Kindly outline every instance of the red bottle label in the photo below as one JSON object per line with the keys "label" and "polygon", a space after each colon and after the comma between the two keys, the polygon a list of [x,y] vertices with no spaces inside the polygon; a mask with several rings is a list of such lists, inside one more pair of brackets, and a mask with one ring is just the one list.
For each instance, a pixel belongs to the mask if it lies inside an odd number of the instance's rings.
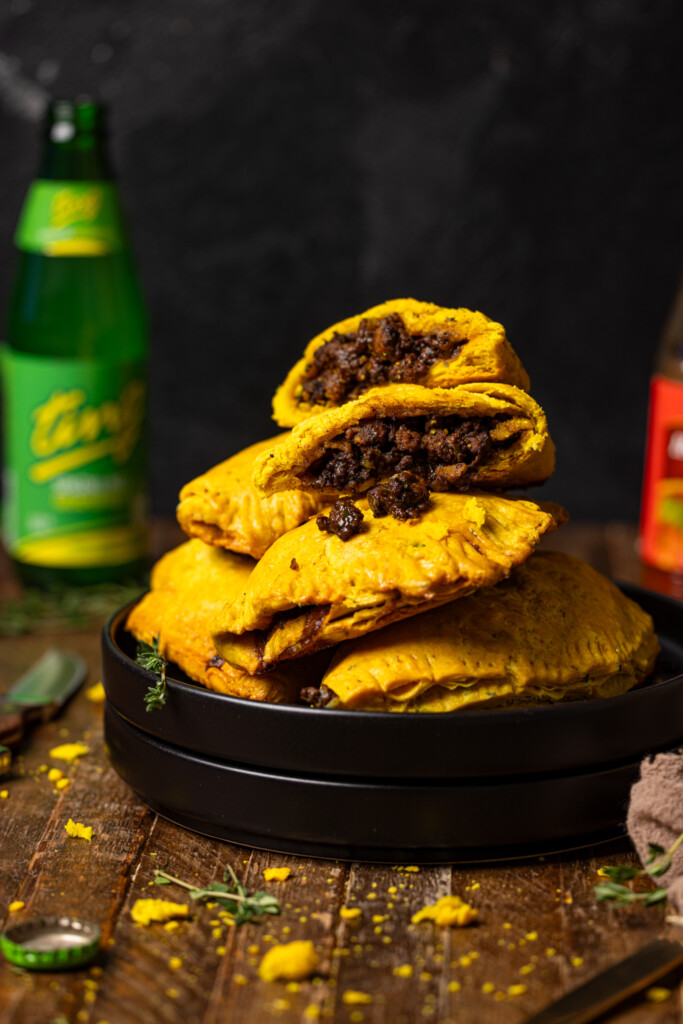
{"label": "red bottle label", "polygon": [[647,446],[642,500],[640,532],[641,556],[646,563],[666,571],[683,571],[683,383],[655,375],[651,381]]}

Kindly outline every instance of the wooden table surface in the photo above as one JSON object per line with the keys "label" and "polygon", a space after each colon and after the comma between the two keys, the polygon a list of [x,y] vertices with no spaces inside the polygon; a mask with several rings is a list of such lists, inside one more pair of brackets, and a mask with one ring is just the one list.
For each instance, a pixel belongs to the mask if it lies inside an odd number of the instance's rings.
{"label": "wooden table surface", "polygon": [[[625,839],[603,847],[524,861],[457,867],[418,867],[420,871],[274,855],[227,844],[182,830],[148,810],[107,764],[102,737],[102,709],[79,693],[59,718],[32,731],[3,786],[9,795],[0,801],[0,924],[52,913],[76,914],[103,925],[104,945],[94,968],[51,974],[23,972],[0,962],[0,1021],[4,1024],[154,1024],[309,1023],[318,1019],[348,1024],[516,1024],[663,931],[664,908],[612,909],[594,902],[593,889],[602,863],[630,863],[634,858]],[[129,914],[136,899],[154,895],[182,901],[180,889],[149,887],[155,867],[165,864],[173,874],[205,884],[220,878],[229,863],[250,889],[268,888],[282,901],[282,915],[217,931],[215,911],[198,906],[191,920],[170,932],[161,925],[137,926]],[[551,538],[551,546],[579,554],[603,572],[675,593],[676,583],[640,567],[634,548],[635,531],[630,525],[571,524]],[[91,666],[88,686],[100,679],[99,636],[95,627],[79,632],[30,635],[1,639],[0,692],[4,692],[52,641],[78,650]],[[312,939],[320,959],[317,975],[296,985],[258,980],[257,968],[263,954],[273,942]],[[446,929],[409,924],[414,911],[450,892],[466,897],[479,911],[476,927]],[[673,990],[670,997],[659,1005],[637,997],[606,1019],[623,1024],[682,1024],[683,1012],[677,977],[658,983]],[[75,765],[58,764],[48,754],[57,743],[83,740],[91,751]],[[69,818],[93,827],[92,842],[69,838],[63,827]],[[70,786],[59,791],[48,779],[42,765],[64,767]],[[291,866],[288,881],[264,883],[261,871],[268,866]],[[0,597],[11,593],[13,586],[6,566],[0,566]],[[362,909],[356,923],[344,920],[338,911],[346,905]],[[371,1001],[349,1003],[348,991],[365,993]],[[410,978],[394,973],[403,964],[413,967]],[[25,909],[9,914],[7,906],[18,899]],[[173,533],[166,532],[160,546],[173,543]]]}

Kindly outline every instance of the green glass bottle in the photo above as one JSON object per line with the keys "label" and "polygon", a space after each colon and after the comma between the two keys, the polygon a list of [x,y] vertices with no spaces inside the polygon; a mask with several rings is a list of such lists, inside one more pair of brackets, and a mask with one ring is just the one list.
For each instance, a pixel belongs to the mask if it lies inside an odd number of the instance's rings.
{"label": "green glass bottle", "polygon": [[15,237],[20,259],[7,320],[6,343],[2,349],[4,461],[3,531],[5,544],[24,582],[41,586],[64,586],[121,580],[139,575],[146,556],[146,457],[145,436],[147,328],[145,310],[123,225],[117,195],[108,164],[102,107],[88,99],[53,101],[47,113],[42,166],[26,197]]}

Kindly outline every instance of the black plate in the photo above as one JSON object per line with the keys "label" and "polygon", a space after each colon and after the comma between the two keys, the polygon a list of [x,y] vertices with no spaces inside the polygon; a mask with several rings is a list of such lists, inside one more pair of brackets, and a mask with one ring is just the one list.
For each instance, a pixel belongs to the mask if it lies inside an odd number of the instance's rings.
{"label": "black plate", "polygon": [[635,586],[623,585],[622,589],[653,616],[663,650],[651,681],[619,697],[530,707],[449,714],[395,714],[352,711],[324,711],[303,707],[274,705],[221,695],[192,683],[174,666],[168,681],[168,702],[162,710],[147,713],[142,696],[154,678],[133,661],[135,640],[122,628],[131,605],[114,614],[103,631],[103,679],[109,702],[128,721],[152,737],[199,754],[245,765],[290,772],[381,779],[480,779],[553,772],[575,772],[604,765],[637,761],[646,753],[675,746],[683,740],[683,603]]}
{"label": "black plate", "polygon": [[105,703],[105,738],[108,756],[119,774],[153,810],[182,826],[212,837],[266,850],[317,857],[384,862],[433,863],[468,862],[545,853],[601,841],[621,833],[629,787],[638,775],[638,762],[575,774],[525,776],[510,780],[417,780],[413,782],[302,775],[250,768],[207,757],[164,743],[132,725]]}

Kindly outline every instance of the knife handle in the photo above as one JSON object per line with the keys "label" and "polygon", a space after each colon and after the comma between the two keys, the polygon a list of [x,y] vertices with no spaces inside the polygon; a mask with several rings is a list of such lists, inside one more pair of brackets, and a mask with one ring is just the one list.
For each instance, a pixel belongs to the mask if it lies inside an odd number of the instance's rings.
{"label": "knife handle", "polygon": [[4,712],[0,711],[0,744],[11,746],[19,742],[23,736],[24,732],[24,714],[21,712]]}

